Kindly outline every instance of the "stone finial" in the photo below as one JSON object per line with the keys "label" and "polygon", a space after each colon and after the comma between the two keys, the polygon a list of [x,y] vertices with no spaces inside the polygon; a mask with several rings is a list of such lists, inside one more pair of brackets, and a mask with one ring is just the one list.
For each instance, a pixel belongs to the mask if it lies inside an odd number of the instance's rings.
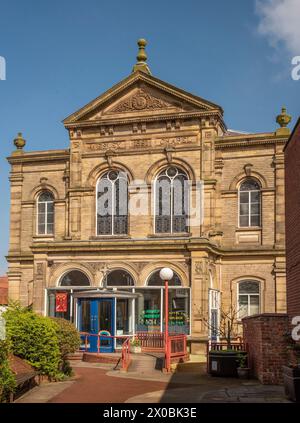
{"label": "stone finial", "polygon": [[286,109],[285,107],[282,107],[281,113],[276,117],[276,121],[280,126],[281,127],[276,130],[276,135],[288,135],[290,134],[290,130],[287,126],[290,122],[292,118],[291,116],[287,114]]}
{"label": "stone finial", "polygon": [[147,73],[151,75],[151,72],[146,62],[147,60],[147,55],[145,49],[147,42],[145,39],[139,39],[137,43],[139,47],[139,49],[137,57],[137,62],[134,66],[133,68],[133,72],[140,71]]}
{"label": "stone finial", "polygon": [[17,136],[14,140],[14,145],[16,146],[17,150],[23,150],[24,145],[25,147],[26,142],[24,138],[23,139],[22,134],[20,131]]}

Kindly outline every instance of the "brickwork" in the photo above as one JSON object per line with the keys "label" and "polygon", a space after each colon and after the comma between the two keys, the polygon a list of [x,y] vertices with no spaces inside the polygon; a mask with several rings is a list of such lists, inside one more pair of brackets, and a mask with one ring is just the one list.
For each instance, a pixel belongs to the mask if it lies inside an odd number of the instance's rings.
{"label": "brickwork", "polygon": [[288,330],[288,316],[285,314],[269,314],[264,314],[248,317],[243,319],[244,342],[246,343],[249,355],[249,363],[253,376],[259,379],[262,384],[283,384],[282,370],[282,366],[287,364],[288,352],[286,342],[284,336]]}
{"label": "brickwork", "polygon": [[286,200],[286,240],[287,284],[287,309],[290,319],[295,316],[300,316],[300,186],[299,182],[300,178],[300,168],[299,164],[300,158],[300,120],[299,120],[289,140],[285,149],[285,168],[286,176],[285,180]]}

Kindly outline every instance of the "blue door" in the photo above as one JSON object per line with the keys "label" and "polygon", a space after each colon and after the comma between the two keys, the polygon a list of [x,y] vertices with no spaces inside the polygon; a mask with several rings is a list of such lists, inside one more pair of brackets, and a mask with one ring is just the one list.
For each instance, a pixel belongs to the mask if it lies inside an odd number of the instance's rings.
{"label": "blue door", "polygon": [[98,352],[98,333],[103,334],[100,337],[100,352],[104,353],[113,352],[114,350],[114,339],[107,336],[114,336],[114,299],[79,299],[79,327],[80,331],[89,333],[92,336],[89,336],[88,348],[89,352]]}

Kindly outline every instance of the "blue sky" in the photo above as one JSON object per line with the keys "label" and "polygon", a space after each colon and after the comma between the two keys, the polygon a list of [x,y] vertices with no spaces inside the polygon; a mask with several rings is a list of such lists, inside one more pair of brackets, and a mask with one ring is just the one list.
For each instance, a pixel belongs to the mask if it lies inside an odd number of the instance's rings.
{"label": "blue sky", "polygon": [[271,131],[276,128],[275,117],[282,105],[286,106],[295,123],[300,111],[299,95],[300,91],[300,81],[292,80],[290,63],[293,56],[300,55],[298,24],[300,17],[300,2],[296,0],[234,0],[185,0],[159,1],[113,0],[109,1],[95,0],[53,0],[49,1],[31,0],[1,0],[0,19],[0,55],[6,59],[6,81],[0,81],[0,139],[1,145],[0,168],[1,192],[0,215],[0,274],[6,271],[5,255],[8,249],[9,203],[8,166],[6,159],[13,149],[12,141],[18,131],[22,131],[27,142],[26,150],[36,150],[68,147],[68,137],[61,120],[131,73],[137,51],[136,40],[142,36],[148,40],[148,62],[154,76],[221,105],[225,112],[225,120],[229,128],[250,131]]}

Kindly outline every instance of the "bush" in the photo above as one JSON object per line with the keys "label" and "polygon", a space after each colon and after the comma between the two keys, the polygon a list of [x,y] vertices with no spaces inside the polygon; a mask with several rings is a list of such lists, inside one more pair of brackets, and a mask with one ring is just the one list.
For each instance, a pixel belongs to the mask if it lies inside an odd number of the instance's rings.
{"label": "bush", "polygon": [[79,349],[81,341],[79,333],[73,323],[70,322],[62,318],[51,318],[56,323],[57,327],[57,331],[56,331],[58,339],[59,346],[62,362],[60,367],[60,371],[67,376],[72,376],[72,369],[68,360],[67,359],[67,355],[75,352]]}
{"label": "bush", "polygon": [[55,378],[59,375],[59,368],[61,363],[61,359],[57,331],[57,324],[51,318],[39,316],[31,310],[27,308],[23,308],[14,304],[3,314],[6,321],[6,326],[7,336],[11,343],[13,353],[17,356],[24,359],[42,374]]}
{"label": "bush", "polygon": [[80,342],[80,337],[79,333],[73,323],[61,318],[50,318],[55,322],[57,326],[56,334],[57,334],[60,352],[62,359],[65,360],[67,355],[75,352],[79,349],[81,341]]}
{"label": "bush", "polygon": [[9,363],[8,357],[9,353],[9,346],[7,341],[0,340],[0,402],[6,401],[9,397],[10,393],[14,392],[16,386],[16,382],[14,374],[10,368]]}

